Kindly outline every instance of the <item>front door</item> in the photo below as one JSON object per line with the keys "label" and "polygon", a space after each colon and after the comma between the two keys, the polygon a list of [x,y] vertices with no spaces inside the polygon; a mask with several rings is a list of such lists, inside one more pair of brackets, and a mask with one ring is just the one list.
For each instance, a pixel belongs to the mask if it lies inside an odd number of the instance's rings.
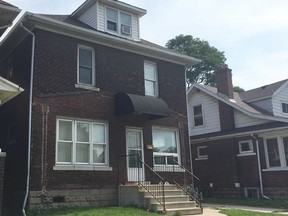
{"label": "front door", "polygon": [[143,149],[143,131],[140,129],[126,129],[126,138],[127,158],[127,177],[128,181],[136,182],[139,181],[144,181],[145,179],[145,174],[143,164],[137,159],[139,158],[144,160]]}

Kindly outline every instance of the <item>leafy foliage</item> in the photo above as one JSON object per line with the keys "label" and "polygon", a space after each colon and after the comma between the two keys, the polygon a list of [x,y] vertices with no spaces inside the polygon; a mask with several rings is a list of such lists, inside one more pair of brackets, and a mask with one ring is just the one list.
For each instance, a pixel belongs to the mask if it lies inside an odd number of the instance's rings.
{"label": "leafy foliage", "polygon": [[202,83],[208,85],[215,86],[215,72],[221,65],[225,63],[226,59],[224,52],[219,51],[219,50],[212,46],[206,41],[198,38],[194,38],[190,35],[186,35],[180,34],[182,35],[177,36],[173,39],[169,40],[166,44],[167,48],[175,50],[183,54],[194,57],[198,59],[202,60],[202,62],[191,67],[186,69],[186,76],[187,80],[186,80],[188,87],[194,82],[198,83]]}
{"label": "leafy foliage", "polygon": [[233,89],[234,92],[236,92],[240,93],[246,91],[244,89],[238,86],[234,86]]}

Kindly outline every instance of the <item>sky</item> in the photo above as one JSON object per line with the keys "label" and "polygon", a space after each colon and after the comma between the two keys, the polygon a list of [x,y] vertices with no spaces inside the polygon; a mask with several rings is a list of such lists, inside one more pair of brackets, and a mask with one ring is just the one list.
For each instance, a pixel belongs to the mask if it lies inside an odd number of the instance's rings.
{"label": "sky", "polygon": [[[188,35],[208,41],[210,45],[224,52],[227,59],[226,63],[232,71],[233,77],[233,85],[242,87],[247,90],[259,87],[288,78],[288,1],[286,0],[216,0],[120,0],[124,2],[147,10],[147,14],[140,19],[140,36],[144,39],[163,46],[171,39],[181,34]],[[70,14],[80,6],[86,0],[4,0],[22,9],[22,13],[26,11],[37,13],[60,14]]]}

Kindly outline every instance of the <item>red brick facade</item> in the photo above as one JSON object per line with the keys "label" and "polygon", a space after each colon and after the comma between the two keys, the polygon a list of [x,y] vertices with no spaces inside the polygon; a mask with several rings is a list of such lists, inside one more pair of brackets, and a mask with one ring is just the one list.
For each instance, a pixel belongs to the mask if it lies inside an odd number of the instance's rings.
{"label": "red brick facade", "polygon": [[[96,43],[92,43],[41,30],[35,30],[36,41],[35,46],[34,80],[33,87],[32,136],[31,156],[30,199],[30,206],[39,207],[48,202],[53,204],[53,196],[66,197],[66,202],[69,198],[68,190],[79,190],[86,194],[91,190],[107,190],[111,198],[109,203],[107,197],[102,200],[98,197],[93,204],[106,205],[117,205],[117,190],[119,179],[118,165],[120,156],[126,154],[126,127],[134,127],[143,129],[144,154],[145,162],[152,167],[153,161],[153,151],[145,146],[152,144],[152,126],[157,126],[178,129],[180,136],[181,162],[184,166],[189,167],[189,147],[186,112],[185,66],[105,46]],[[99,171],[55,170],[56,132],[56,120],[60,117],[75,119],[102,120],[108,122],[109,132],[109,165],[113,171]],[[171,112],[171,116],[154,120],[144,115],[130,115],[115,116],[114,95],[118,92],[140,95],[144,95],[144,63],[147,59],[157,64],[159,88],[159,95],[167,104]],[[31,53],[31,38],[27,38],[15,51],[15,64],[22,66],[21,74],[15,73],[16,82],[25,88],[25,94],[18,96],[16,102],[22,100],[25,105],[15,123],[27,130],[28,111],[27,107],[28,101],[30,70],[29,58]],[[77,49],[78,45],[88,46],[95,49],[96,77],[96,86],[101,90],[97,91],[86,90],[75,87],[77,80]],[[21,145],[26,148],[24,152],[25,156],[20,157],[25,172],[28,133],[25,129],[22,139],[14,145]],[[20,108],[3,107],[4,111],[14,113]],[[120,178],[125,182],[126,170],[120,170]],[[18,190],[24,192],[26,180],[22,178],[22,187]],[[1,126],[6,131],[7,123]],[[16,155],[16,152],[10,152],[11,155]],[[11,176],[18,174],[11,172]],[[10,122],[8,118],[6,123]]]}

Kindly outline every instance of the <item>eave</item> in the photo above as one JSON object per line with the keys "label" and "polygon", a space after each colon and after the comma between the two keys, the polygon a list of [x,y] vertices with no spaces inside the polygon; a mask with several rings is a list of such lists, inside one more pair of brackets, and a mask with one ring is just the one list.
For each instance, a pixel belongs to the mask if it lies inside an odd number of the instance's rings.
{"label": "eave", "polygon": [[19,94],[24,91],[24,89],[13,83],[1,77],[0,78],[0,105],[2,105],[13,98]]}
{"label": "eave", "polygon": [[7,28],[11,26],[15,18],[17,17],[21,10],[16,7],[4,4],[0,4],[0,37],[7,29]]}
{"label": "eave", "polygon": [[[126,51],[142,55],[148,56],[153,58],[175,63],[189,67],[198,63],[202,61],[195,58],[188,56],[176,53],[175,52],[146,45],[142,44],[139,42],[130,40],[94,30],[87,29],[59,21],[55,20],[51,18],[26,12],[10,32],[4,40],[3,43],[8,42],[11,35],[22,27],[20,25],[21,22],[27,27],[31,30],[36,28],[75,38],[91,42]],[[15,41],[12,43],[15,44]]]}

